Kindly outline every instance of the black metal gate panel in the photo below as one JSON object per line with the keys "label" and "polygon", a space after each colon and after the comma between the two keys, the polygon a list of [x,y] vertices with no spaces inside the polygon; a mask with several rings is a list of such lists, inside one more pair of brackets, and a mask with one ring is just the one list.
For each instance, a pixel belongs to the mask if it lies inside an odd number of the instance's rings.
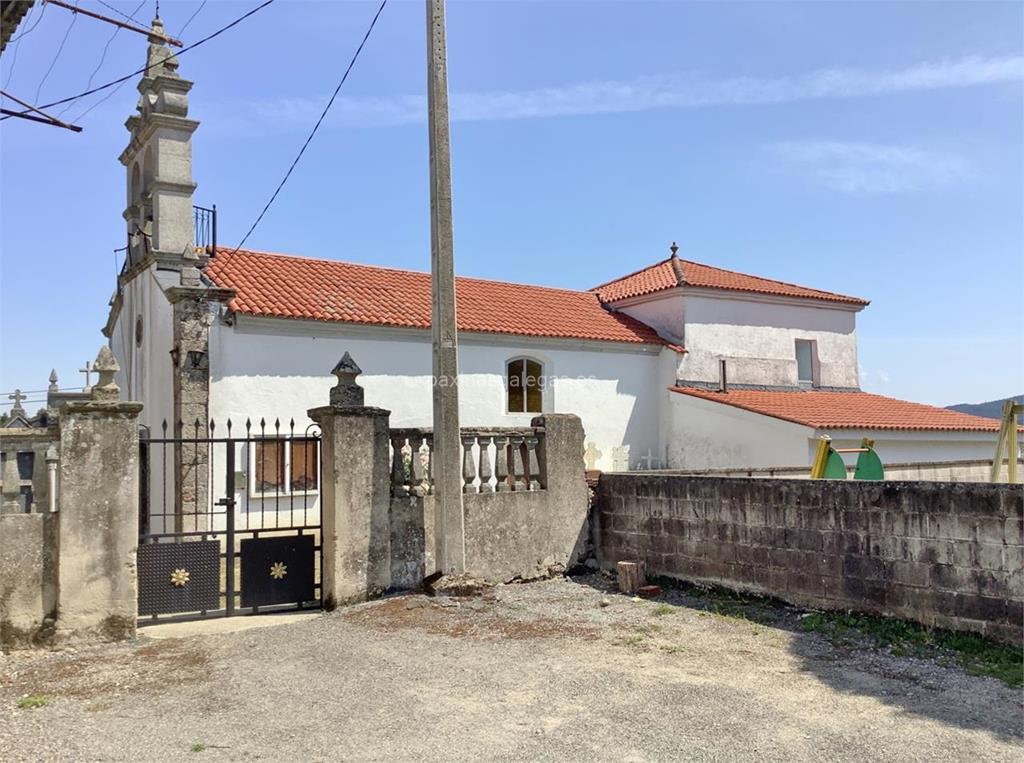
{"label": "black metal gate panel", "polygon": [[138,609],[140,617],[171,613],[216,611],[220,606],[220,544],[215,541],[199,541],[172,543],[153,543],[140,545],[138,552]]}
{"label": "black metal gate panel", "polygon": [[271,429],[261,420],[257,428],[247,421],[243,433],[233,433],[230,419],[225,427],[197,422],[186,430],[180,423],[170,433],[166,421],[158,438],[146,430],[140,436],[140,529],[138,559],[139,598],[138,610],[142,623],[160,620],[252,614],[272,610],[320,607],[321,591],[320,490],[322,477],[319,430],[313,425],[297,433],[292,421],[284,431],[277,421]]}
{"label": "black metal gate panel", "polygon": [[314,579],[315,544],[313,535],[294,535],[241,540],[241,607],[261,607],[292,602],[309,602],[315,598]]}

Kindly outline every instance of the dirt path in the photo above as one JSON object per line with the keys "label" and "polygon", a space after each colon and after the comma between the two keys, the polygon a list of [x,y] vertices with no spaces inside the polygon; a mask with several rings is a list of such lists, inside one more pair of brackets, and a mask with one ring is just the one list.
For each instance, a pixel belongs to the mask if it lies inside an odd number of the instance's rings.
{"label": "dirt path", "polygon": [[[496,601],[439,602],[416,596],[379,601],[297,623],[236,633],[135,643],[71,653],[17,654],[0,658],[0,760],[271,760],[278,761],[391,759],[586,760],[892,760],[1019,760],[1024,752],[1021,693],[993,679],[967,676],[957,668],[870,651],[838,650],[819,637],[703,612],[673,593],[670,605],[634,600],[602,591],[600,579],[582,582],[563,580],[498,588]],[[28,694],[45,695],[45,706],[19,710],[18,699]]]}

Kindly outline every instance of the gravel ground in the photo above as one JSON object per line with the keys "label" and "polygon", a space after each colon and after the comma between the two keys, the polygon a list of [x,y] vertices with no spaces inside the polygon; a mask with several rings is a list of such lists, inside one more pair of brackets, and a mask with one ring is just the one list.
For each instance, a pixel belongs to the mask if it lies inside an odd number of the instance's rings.
{"label": "gravel ground", "polygon": [[[705,612],[681,593],[668,592],[659,604],[610,593],[605,579],[593,577],[498,587],[489,599],[443,600],[408,595],[365,604],[291,624],[234,633],[135,642],[74,652],[18,653],[0,658],[0,760],[71,760],[449,760],[453,759],[631,761],[680,759],[723,760],[1021,760],[1024,749],[1021,693],[989,678],[972,677],[955,668],[869,650],[839,650],[818,636]],[[20,710],[18,699],[32,693],[48,697],[46,706]]]}

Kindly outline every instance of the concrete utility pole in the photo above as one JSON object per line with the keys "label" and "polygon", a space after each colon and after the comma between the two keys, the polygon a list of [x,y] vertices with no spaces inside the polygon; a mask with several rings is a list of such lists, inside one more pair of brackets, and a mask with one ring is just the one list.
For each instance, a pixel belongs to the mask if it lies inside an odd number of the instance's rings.
{"label": "concrete utility pole", "polygon": [[444,0],[427,0],[428,107],[429,118],[431,213],[432,336],[433,352],[433,430],[434,438],[432,470],[435,488],[435,530],[437,569],[447,575],[465,572],[465,549],[461,470],[458,386],[458,353],[454,267],[450,148]]}

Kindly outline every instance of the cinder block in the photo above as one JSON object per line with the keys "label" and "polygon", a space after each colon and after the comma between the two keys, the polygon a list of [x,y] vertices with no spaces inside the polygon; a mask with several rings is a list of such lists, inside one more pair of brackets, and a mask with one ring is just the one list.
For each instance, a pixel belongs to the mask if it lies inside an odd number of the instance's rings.
{"label": "cinder block", "polygon": [[1004,547],[1001,545],[995,545],[982,543],[977,545],[977,552],[978,566],[984,569],[997,570],[1002,569],[1003,561],[1003,553]]}
{"label": "cinder block", "polygon": [[1001,545],[1004,543],[1004,519],[996,517],[982,517],[977,519],[977,541],[982,544]]}

